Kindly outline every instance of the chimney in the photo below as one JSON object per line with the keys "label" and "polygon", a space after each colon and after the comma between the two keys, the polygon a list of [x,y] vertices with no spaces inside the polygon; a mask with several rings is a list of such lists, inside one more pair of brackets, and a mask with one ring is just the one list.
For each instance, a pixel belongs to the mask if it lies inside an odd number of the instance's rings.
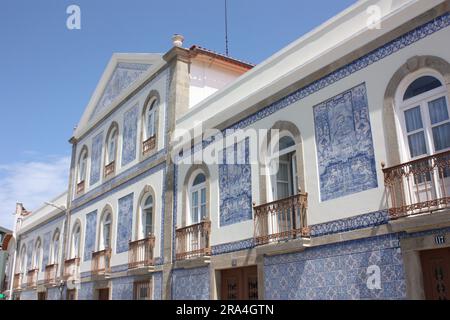
{"label": "chimney", "polygon": [[182,47],[183,45],[184,37],[182,35],[178,34],[175,34],[172,36],[173,46],[178,47]]}
{"label": "chimney", "polygon": [[21,215],[23,211],[23,204],[21,203],[16,203],[16,215]]}

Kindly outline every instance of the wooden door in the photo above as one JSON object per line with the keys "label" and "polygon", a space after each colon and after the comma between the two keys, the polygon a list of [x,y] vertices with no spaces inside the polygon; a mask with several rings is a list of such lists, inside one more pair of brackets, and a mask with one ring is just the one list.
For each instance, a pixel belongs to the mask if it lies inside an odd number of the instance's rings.
{"label": "wooden door", "polygon": [[98,300],[109,300],[109,289],[107,288],[103,288],[105,289],[99,289],[98,292]]}
{"label": "wooden door", "polygon": [[69,300],[76,300],[76,289],[69,289],[71,290],[67,290],[66,299]]}
{"label": "wooden door", "polygon": [[423,275],[425,294],[427,300],[450,300],[450,247],[445,249],[431,250],[421,252],[421,258]]}
{"label": "wooden door", "polygon": [[221,297],[222,300],[258,300],[258,291],[257,272],[257,268],[255,265],[254,267],[236,268],[222,271],[221,276],[222,274]]}
{"label": "wooden door", "polygon": [[38,300],[47,300],[47,293],[45,292],[38,292]]}

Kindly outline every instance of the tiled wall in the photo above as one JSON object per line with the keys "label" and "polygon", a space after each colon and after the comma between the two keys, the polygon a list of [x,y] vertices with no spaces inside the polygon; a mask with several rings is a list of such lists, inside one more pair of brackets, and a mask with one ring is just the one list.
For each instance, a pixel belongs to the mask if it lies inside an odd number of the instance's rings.
{"label": "tiled wall", "polygon": [[153,274],[153,300],[162,300],[162,272],[158,272]]}
{"label": "tiled wall", "polygon": [[94,298],[94,283],[92,282],[82,282],[80,288],[78,292],[78,300],[93,300]]}
{"label": "tiled wall", "polygon": [[[271,300],[302,300],[371,299],[406,299],[406,287],[404,271],[398,235],[390,235],[334,244],[308,249],[305,252],[266,257],[264,262],[265,288],[265,298]],[[367,267],[374,265],[380,267],[381,283],[381,289],[370,290],[367,285],[370,274]]]}
{"label": "tiled wall", "polygon": [[124,277],[120,278],[116,278],[111,280],[112,286],[112,300],[132,300],[133,298],[133,288],[134,278],[132,277]]}
{"label": "tiled wall", "polygon": [[30,290],[32,291],[22,291],[20,294],[20,300],[37,300],[37,294],[35,290]]}
{"label": "tiled wall", "polygon": [[203,268],[187,269],[182,269],[174,270],[172,276],[172,296],[173,300],[208,300],[210,297],[210,272],[208,267],[201,267]]}

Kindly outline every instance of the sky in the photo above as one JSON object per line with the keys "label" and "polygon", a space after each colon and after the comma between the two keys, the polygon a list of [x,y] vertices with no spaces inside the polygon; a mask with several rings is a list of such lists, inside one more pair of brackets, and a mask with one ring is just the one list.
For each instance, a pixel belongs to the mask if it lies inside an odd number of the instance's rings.
{"label": "sky", "polygon": [[[185,36],[185,48],[195,44],[220,52],[225,52],[224,27],[224,0],[41,0],[2,0],[0,12],[0,226],[12,228],[15,203],[20,200],[29,211],[37,208],[66,190],[71,148],[68,142],[113,52],[141,52],[166,53],[171,47],[171,36],[177,32]],[[275,0],[228,0],[228,20],[229,54],[233,57],[257,64],[263,61],[290,43],[354,3],[356,0]],[[81,11],[81,30],[70,30],[66,27],[67,9],[72,4],[79,6]]]}

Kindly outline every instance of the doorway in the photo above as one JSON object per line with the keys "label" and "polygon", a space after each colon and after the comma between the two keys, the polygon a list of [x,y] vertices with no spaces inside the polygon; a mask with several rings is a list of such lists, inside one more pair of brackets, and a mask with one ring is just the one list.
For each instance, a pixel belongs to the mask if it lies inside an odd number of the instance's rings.
{"label": "doorway", "polygon": [[225,270],[221,271],[221,300],[258,300],[258,282],[257,269],[256,265],[251,267],[237,268]]}
{"label": "doorway", "polygon": [[104,288],[102,289],[98,289],[98,300],[109,300],[109,288]]}
{"label": "doorway", "polygon": [[422,266],[425,296],[427,300],[450,300],[450,247],[445,249],[429,250],[421,252],[421,262]]}

